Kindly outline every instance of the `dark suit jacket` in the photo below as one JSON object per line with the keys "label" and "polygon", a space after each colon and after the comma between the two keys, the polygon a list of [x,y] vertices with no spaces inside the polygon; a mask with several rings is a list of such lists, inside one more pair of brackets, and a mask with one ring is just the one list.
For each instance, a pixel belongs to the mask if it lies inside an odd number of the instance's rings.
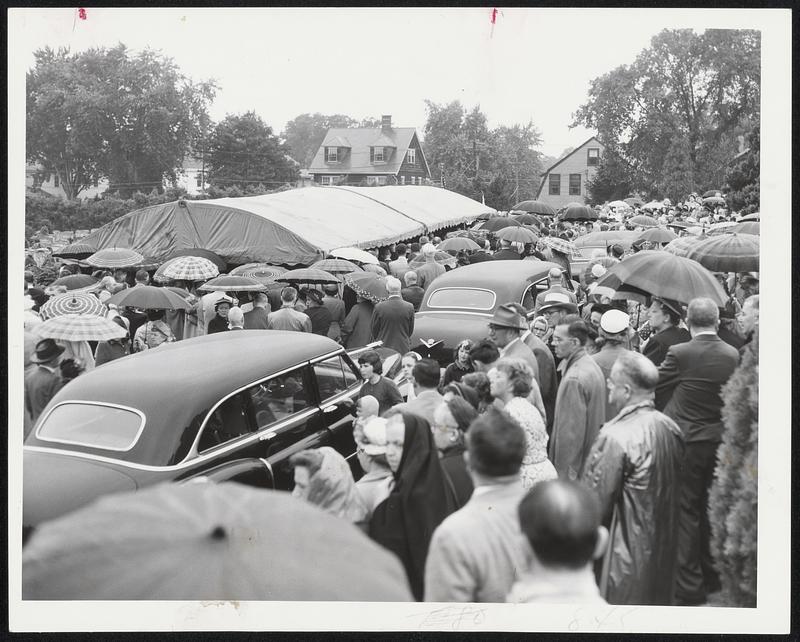
{"label": "dark suit jacket", "polygon": [[505,248],[507,249],[502,249],[494,253],[492,257],[491,256],[492,260],[521,260],[521,256],[516,250],[509,248]]}
{"label": "dark suit jacket", "polygon": [[537,336],[529,332],[523,341],[533,352],[538,364],[539,372],[539,384],[543,402],[547,413],[546,424],[548,429],[552,429],[552,424],[558,387],[558,382],[556,372],[556,365],[554,357],[548,346]]}
{"label": "dark suit jacket", "polygon": [[414,327],[414,306],[399,296],[395,296],[377,304],[374,309],[371,325],[373,340],[382,340],[384,346],[392,349],[402,354],[410,350],[410,340]]}
{"label": "dark suit jacket", "polygon": [[659,381],[656,391],[656,408],[662,411],[680,426],[687,442],[707,441],[719,443],[723,430],[721,411],[723,403],[720,395],[721,389],[738,366],[739,354],[737,350],[723,341],[716,335],[700,335],[687,342],[671,346],[659,370]]}
{"label": "dark suit jacket", "polygon": [[267,319],[269,312],[266,308],[254,307],[252,310],[244,314],[244,329],[267,329],[268,327]]}
{"label": "dark suit jacket", "polygon": [[641,353],[648,357],[656,366],[660,366],[664,359],[669,348],[673,345],[687,342],[691,340],[691,336],[688,330],[676,326],[672,326],[651,336],[647,342]]}
{"label": "dark suit jacket", "polygon": [[492,260],[493,256],[482,250],[479,250],[470,255],[469,255],[468,259],[470,264]]}
{"label": "dark suit jacket", "polygon": [[416,285],[415,285],[401,289],[401,297],[406,301],[413,305],[415,311],[419,310],[422,301],[424,297],[425,290]]}

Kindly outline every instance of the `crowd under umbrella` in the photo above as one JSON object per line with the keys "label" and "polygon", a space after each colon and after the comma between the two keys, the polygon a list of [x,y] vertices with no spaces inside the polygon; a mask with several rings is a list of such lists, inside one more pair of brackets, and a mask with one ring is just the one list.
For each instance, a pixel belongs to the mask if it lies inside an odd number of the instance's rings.
{"label": "crowd under umbrella", "polygon": [[123,290],[113,295],[106,301],[106,305],[114,304],[120,307],[133,307],[141,309],[164,310],[190,310],[193,306],[181,296],[165,287],[147,286],[139,286]]}
{"label": "crowd under umbrella", "polygon": [[219,275],[219,270],[216,264],[209,259],[195,256],[181,256],[170,260],[168,265],[163,269],[161,275],[165,278],[173,280],[194,281],[205,281]]}
{"label": "crowd under umbrella", "polygon": [[637,241],[645,241],[653,243],[658,243],[662,244],[670,242],[679,237],[674,233],[666,228],[656,227],[647,229],[637,238]]}
{"label": "crowd under umbrella", "polygon": [[663,203],[659,201],[652,201],[647,203],[642,206],[642,209],[662,209],[665,207]]}
{"label": "crowd under umbrella", "polygon": [[644,250],[627,258],[609,269],[607,273],[597,281],[598,286],[605,286],[617,290],[622,286],[631,286],[651,295],[687,303],[696,297],[709,297],[720,307],[724,307],[728,297],[712,272],[697,262],[665,251]]}
{"label": "crowd under umbrella", "polygon": [[496,233],[497,238],[500,239],[513,242],[526,243],[535,243],[539,237],[534,232],[527,228],[523,227],[509,227],[501,230]]}
{"label": "crowd under umbrella", "polygon": [[516,221],[524,225],[530,225],[541,226],[541,221],[537,217],[530,214],[520,214],[513,217]]}
{"label": "crowd under umbrella", "polygon": [[[455,266],[457,262],[456,258],[449,254],[448,252],[437,250],[433,256],[433,261],[441,265],[448,265]],[[411,269],[415,269],[422,266],[426,261],[426,257],[421,253],[408,263],[408,264]]]}
{"label": "crowd under umbrella", "polygon": [[705,235],[695,236],[689,235],[680,237],[669,242],[663,249],[663,250],[682,257],[686,257],[691,248],[702,241],[709,237]]}
{"label": "crowd under umbrella", "polygon": [[738,224],[732,221],[725,221],[712,224],[708,227],[707,232],[709,235],[722,234],[730,231],[734,227]]}
{"label": "crowd under umbrella", "polygon": [[104,248],[96,252],[84,260],[86,263],[93,267],[109,269],[123,269],[142,264],[145,260],[144,256],[134,250],[126,248]]}
{"label": "crowd under umbrella", "polygon": [[571,257],[577,258],[581,256],[580,252],[576,246],[570,241],[556,237],[542,237],[542,242],[551,249]]}
{"label": "crowd under umbrella", "polygon": [[35,333],[42,338],[49,338],[60,341],[106,341],[124,337],[127,333],[126,329],[103,316],[95,314],[66,314],[48,319],[42,323],[35,326]]}
{"label": "crowd under umbrella", "polygon": [[389,601],[413,601],[402,564],[394,556],[347,521],[285,492],[252,488],[241,484],[200,482],[186,484],[159,484],[139,491],[108,496],[68,514],[37,527],[26,546],[22,557],[22,596],[28,600],[242,600]]}
{"label": "crowd under umbrella", "polygon": [[733,233],[708,238],[690,247],[686,258],[696,261],[708,269],[715,272],[746,272],[759,271],[760,250],[759,245],[759,237],[754,235]]}
{"label": "crowd under umbrella", "polygon": [[298,268],[300,269],[290,270],[279,276],[275,280],[276,282],[289,283],[298,285],[305,284],[313,285],[332,284],[338,284],[339,280],[332,274],[323,270],[312,268]]}
{"label": "crowd under umbrella", "polygon": [[740,233],[747,234],[760,235],[760,223],[753,221],[746,222],[740,223],[728,230],[733,233]]}
{"label": "crowd under umbrella", "polygon": [[374,264],[365,264],[363,267],[363,271],[371,272],[383,277],[387,276],[387,272],[382,266]]}
{"label": "crowd under umbrella", "polygon": [[343,276],[345,285],[349,287],[358,295],[376,304],[388,298],[388,292],[385,278],[371,272],[354,272]]}
{"label": "crowd under umbrella", "polygon": [[480,249],[480,245],[470,238],[466,236],[458,236],[454,237],[448,238],[437,246],[437,249],[441,251],[474,251]]}
{"label": "crowd under umbrella", "polygon": [[194,256],[207,259],[216,265],[220,274],[226,271],[227,264],[225,260],[213,251],[202,248],[182,248],[171,253],[168,258],[174,258],[184,256]]}
{"label": "crowd under umbrella", "polygon": [[353,247],[341,247],[329,251],[328,255],[332,257],[340,258],[364,264],[378,264],[379,262],[378,258],[374,255],[364,250]]}
{"label": "crowd under umbrella", "polygon": [[352,272],[362,271],[362,268],[354,262],[339,258],[327,258],[313,263],[310,267],[315,269],[319,269],[330,273],[334,275],[338,276]]}
{"label": "crowd under umbrella", "polygon": [[241,275],[255,280],[267,285],[274,283],[277,277],[287,272],[287,268],[266,263],[249,263],[233,269],[228,273],[231,275]]}
{"label": "crowd under umbrella", "polygon": [[646,228],[659,227],[659,222],[654,218],[650,216],[644,215],[637,215],[628,219],[627,223],[633,226]]}
{"label": "crowd under umbrella", "polygon": [[84,274],[76,274],[59,278],[48,285],[46,289],[52,289],[60,287],[64,287],[67,291],[76,292],[94,292],[99,286],[99,280],[90,275]]}
{"label": "crowd under umbrella", "polygon": [[527,200],[516,204],[511,209],[515,211],[522,211],[534,214],[539,214],[549,216],[555,216],[556,213],[553,207],[546,203],[535,200]]}
{"label": "crowd under umbrella", "polygon": [[511,226],[519,226],[522,224],[514,218],[510,217],[495,217],[488,220],[481,225],[480,229],[489,232],[496,232],[504,228]]}
{"label": "crowd under umbrella", "polygon": [[52,252],[54,257],[76,259],[81,260],[86,258],[95,253],[97,249],[90,245],[80,241],[68,245],[56,252]]}
{"label": "crowd under umbrella", "polygon": [[586,205],[578,203],[571,203],[567,205],[565,210],[561,217],[565,221],[592,221],[598,219],[598,214],[590,207]]}
{"label": "crowd under umbrella", "polygon": [[702,199],[703,205],[708,205],[713,207],[720,206],[726,206],[726,200],[720,196],[711,196]]}
{"label": "crowd under umbrella", "polygon": [[198,290],[208,291],[237,292],[252,292],[263,291],[266,289],[266,285],[257,280],[241,275],[221,275],[210,280],[199,286]]}
{"label": "crowd under umbrella", "polygon": [[39,311],[40,317],[44,320],[64,315],[73,314],[84,314],[103,315],[106,311],[106,307],[94,294],[75,291],[52,296],[44,303]]}
{"label": "crowd under umbrella", "polygon": [[630,209],[632,205],[630,205],[624,201],[620,200],[616,200],[607,204],[607,207],[617,209]]}

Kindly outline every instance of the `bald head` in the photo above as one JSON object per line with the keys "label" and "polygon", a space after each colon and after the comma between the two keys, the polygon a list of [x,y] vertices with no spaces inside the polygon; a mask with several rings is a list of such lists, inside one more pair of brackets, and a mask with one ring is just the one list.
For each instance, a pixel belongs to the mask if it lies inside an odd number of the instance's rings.
{"label": "bald head", "polygon": [[386,284],[387,292],[391,295],[399,295],[402,287],[400,280],[392,276],[386,276]]}
{"label": "bald head", "polygon": [[407,287],[417,284],[417,275],[415,271],[409,269],[404,275],[404,280]]}
{"label": "bald head", "polygon": [[373,395],[367,395],[359,399],[358,404],[358,409],[360,416],[366,417],[377,416],[379,412],[379,402]]}
{"label": "bald head", "polygon": [[568,480],[553,480],[537,483],[519,503],[518,511],[521,528],[542,566],[576,569],[585,567],[595,556],[601,523],[600,505],[595,494],[580,483]]}
{"label": "bald head", "polygon": [[658,370],[651,360],[640,353],[631,351],[626,351],[619,356],[611,369],[625,379],[637,392],[650,392],[654,391],[658,383],[659,377]]}
{"label": "bald head", "polygon": [[691,330],[697,331],[708,330],[715,330],[719,321],[719,310],[715,302],[709,298],[703,297],[698,297],[690,301],[687,310],[687,323]]}
{"label": "bald head", "polygon": [[554,267],[549,270],[548,274],[548,278],[551,283],[556,282],[560,282],[562,274],[561,268]]}

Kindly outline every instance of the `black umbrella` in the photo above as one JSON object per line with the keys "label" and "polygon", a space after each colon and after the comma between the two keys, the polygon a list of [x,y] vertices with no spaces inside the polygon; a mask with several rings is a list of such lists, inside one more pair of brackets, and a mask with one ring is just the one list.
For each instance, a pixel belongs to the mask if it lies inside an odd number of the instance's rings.
{"label": "black umbrella", "polygon": [[515,219],[508,217],[498,217],[487,220],[487,222],[482,225],[480,229],[486,231],[495,232],[506,227],[512,226],[518,226],[522,224]]}
{"label": "black umbrella", "polygon": [[588,206],[577,203],[573,203],[568,205],[562,216],[562,220],[567,221],[580,221],[597,220],[598,214]]}
{"label": "black umbrella", "polygon": [[529,212],[527,213],[541,214],[550,216],[554,216],[556,212],[555,212],[554,208],[547,204],[536,200],[526,200],[515,205],[511,210]]}

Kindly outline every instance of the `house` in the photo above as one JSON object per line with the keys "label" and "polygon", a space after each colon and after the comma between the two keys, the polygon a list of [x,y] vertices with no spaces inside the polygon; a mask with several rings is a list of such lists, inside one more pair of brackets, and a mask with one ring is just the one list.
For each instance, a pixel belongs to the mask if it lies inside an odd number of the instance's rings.
{"label": "house", "polygon": [[[39,163],[26,163],[25,176],[25,184],[27,188],[39,189],[53,196],[66,198],[66,194],[63,188],[60,184],[60,180],[58,174],[54,172],[47,172]],[[97,183],[81,191],[78,197],[83,200],[92,198],[103,193],[108,187],[108,181],[105,179],[100,179]]]}
{"label": "house", "polygon": [[563,207],[572,202],[586,203],[588,198],[587,183],[592,180],[597,170],[604,147],[594,135],[584,143],[558,160],[542,174],[542,181],[536,196],[536,200],[546,203],[555,208]]}
{"label": "house", "polygon": [[391,115],[383,115],[381,128],[335,128],[329,129],[308,170],[316,184],[327,185],[347,184],[352,185],[421,185],[430,180],[430,171],[414,127],[392,127]]}

